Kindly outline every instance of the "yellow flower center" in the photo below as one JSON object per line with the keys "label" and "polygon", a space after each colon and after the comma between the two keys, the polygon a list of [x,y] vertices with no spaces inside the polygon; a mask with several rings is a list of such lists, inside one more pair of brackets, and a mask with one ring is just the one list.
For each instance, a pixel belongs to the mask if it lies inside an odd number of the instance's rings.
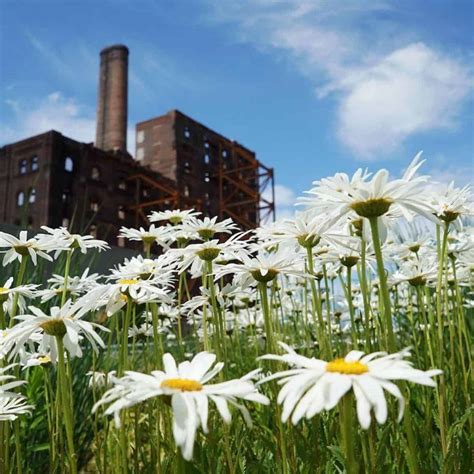
{"label": "yellow flower center", "polygon": [[203,386],[197,381],[190,379],[173,378],[162,381],[161,386],[162,388],[166,388],[175,390],[179,390],[185,392],[198,391],[202,390]]}
{"label": "yellow flower center", "polygon": [[369,371],[368,365],[362,363],[358,361],[352,362],[347,362],[343,359],[335,359],[327,364],[326,369],[327,372],[340,373],[348,375],[360,375]]}
{"label": "yellow flower center", "polygon": [[124,285],[130,285],[138,283],[138,280],[136,279],[120,279],[118,282],[119,284]]}
{"label": "yellow flower center", "polygon": [[38,360],[40,363],[41,364],[46,364],[51,362],[51,360],[50,356],[46,355],[47,356],[42,356],[38,358]]}
{"label": "yellow flower center", "polygon": [[4,287],[0,287],[0,294],[3,294],[8,292],[9,290],[9,289]]}

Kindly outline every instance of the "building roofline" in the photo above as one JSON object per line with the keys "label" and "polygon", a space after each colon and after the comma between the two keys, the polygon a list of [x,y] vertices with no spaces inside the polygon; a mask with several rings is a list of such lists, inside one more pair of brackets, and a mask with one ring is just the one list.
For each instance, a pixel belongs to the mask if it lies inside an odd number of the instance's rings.
{"label": "building roofline", "polygon": [[51,135],[55,134],[63,136],[61,132],[60,132],[56,130],[52,129],[47,131],[36,134],[16,141],[3,144],[0,148],[3,148],[8,146],[17,145],[27,141],[47,135]]}
{"label": "building roofline", "polygon": [[212,133],[220,137],[225,140],[229,141],[243,149],[251,153],[256,154],[254,151],[235,140],[229,138],[225,136],[211,128],[199,121],[184,113],[177,109],[172,109],[164,114],[139,122],[135,123],[135,129],[140,125],[147,123],[166,116],[179,115],[197,124]]}

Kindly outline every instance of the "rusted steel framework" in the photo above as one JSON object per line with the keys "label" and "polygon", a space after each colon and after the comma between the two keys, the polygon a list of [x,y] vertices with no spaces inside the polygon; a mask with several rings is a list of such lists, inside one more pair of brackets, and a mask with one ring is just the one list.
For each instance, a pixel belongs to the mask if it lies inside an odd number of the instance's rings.
{"label": "rusted steel framework", "polygon": [[[274,178],[273,169],[265,166],[257,160],[253,154],[236,142],[232,143],[229,150],[229,143],[220,143],[219,150],[218,171],[217,169],[219,188],[219,218],[230,217],[243,228],[251,228],[275,218],[274,193]],[[224,150],[228,151],[225,155]]]}
{"label": "rusted steel framework", "polygon": [[181,208],[186,209],[193,208],[199,210],[201,209],[201,200],[197,199],[193,200],[185,197],[177,189],[175,183],[169,180],[159,180],[144,174],[138,173],[128,177],[128,182],[134,182],[135,204],[128,206],[128,210],[134,213],[136,226],[150,224],[146,215],[152,211]]}
{"label": "rusted steel framework", "polygon": [[167,193],[174,198],[173,204],[181,208],[195,207],[208,216],[219,216],[222,220],[230,216],[243,230],[251,229],[273,218],[275,214],[274,201],[273,170],[261,164],[257,159],[255,153],[237,142],[223,136],[177,110],[172,110],[166,114],[137,124],[137,155],[143,165],[156,172],[173,183],[170,187],[177,190],[178,196]]}

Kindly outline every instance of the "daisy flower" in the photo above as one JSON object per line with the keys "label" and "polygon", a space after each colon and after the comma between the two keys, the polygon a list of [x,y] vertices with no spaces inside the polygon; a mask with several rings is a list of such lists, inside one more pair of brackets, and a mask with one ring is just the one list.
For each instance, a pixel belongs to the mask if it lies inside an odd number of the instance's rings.
{"label": "daisy flower", "polygon": [[474,214],[471,190],[469,185],[467,185],[462,188],[454,188],[454,182],[450,182],[450,184],[446,186],[436,186],[430,197],[430,203],[433,209],[434,215],[442,221],[449,223],[457,220],[459,217],[468,215],[472,216]]}
{"label": "daisy flower", "polygon": [[273,244],[283,242],[296,243],[304,248],[313,248],[322,241],[327,244],[339,242],[352,239],[346,235],[330,232],[330,230],[333,226],[333,222],[324,214],[319,214],[315,216],[307,212],[297,212],[294,219],[286,219],[276,228],[274,228],[274,234],[268,236],[268,242]]}
{"label": "daisy flower", "polygon": [[167,227],[157,227],[153,224],[147,229],[141,227],[138,229],[131,228],[121,227],[119,237],[123,237],[128,239],[132,241],[142,241],[146,251],[150,248],[152,244],[156,243],[164,248],[168,248],[167,242],[169,239],[169,231]]}
{"label": "daisy flower", "polygon": [[34,407],[32,405],[28,405],[25,397],[18,395],[14,397],[3,397],[0,391],[0,421],[12,421],[18,418],[18,415],[29,414]]}
{"label": "daisy flower", "polygon": [[218,216],[212,218],[206,217],[203,219],[193,218],[183,224],[183,229],[196,234],[203,240],[209,240],[213,238],[216,233],[223,233],[230,234],[233,230],[238,230],[238,226],[229,218],[219,222],[217,222]]}
{"label": "daisy flower", "polygon": [[423,163],[420,159],[421,151],[416,156],[406,170],[402,178],[389,181],[389,172],[385,169],[379,170],[369,181],[369,175],[365,175],[359,170],[351,181],[347,178],[341,179],[340,173],[333,177],[314,182],[315,187],[307,192],[315,198],[304,198],[300,200],[311,206],[313,210],[327,212],[332,216],[337,219],[352,211],[361,217],[370,218],[380,217],[384,215],[390,210],[396,210],[408,220],[412,220],[413,214],[420,214],[432,220],[431,208],[426,202],[423,185],[427,180],[426,176],[415,176],[416,172]]}
{"label": "daisy flower", "polygon": [[82,319],[89,309],[84,306],[80,300],[73,304],[70,299],[61,307],[51,307],[48,314],[33,306],[28,307],[32,314],[17,315],[15,319],[21,321],[7,332],[2,343],[3,349],[6,353],[10,352],[9,357],[12,358],[22,350],[25,344],[33,340],[39,342],[38,353],[50,353],[54,363],[57,359],[57,349],[55,337],[59,336],[63,338],[64,346],[72,357],[82,357],[82,351],[80,344],[80,337],[85,337],[90,343],[95,351],[98,352],[98,346],[105,347],[104,343],[95,331],[96,327],[108,332],[108,329],[97,324]]}
{"label": "daisy flower", "polygon": [[46,252],[50,252],[62,246],[62,243],[57,239],[33,237],[28,239],[27,231],[21,231],[18,238],[5,232],[0,232],[0,248],[9,248],[5,252],[2,263],[4,266],[16,260],[22,261],[24,257],[30,257],[34,265],[36,265],[38,256],[53,262],[53,258]]}
{"label": "daisy flower", "polygon": [[286,363],[294,368],[284,371],[278,372],[263,379],[260,383],[279,378],[279,384],[283,386],[278,395],[277,402],[283,405],[282,421],[286,422],[290,417],[293,424],[297,424],[304,416],[309,419],[323,410],[330,410],[335,407],[344,395],[352,390],[356,398],[358,419],[362,428],[367,429],[371,422],[371,410],[373,410],[378,424],[386,423],[388,413],[384,390],[396,397],[399,402],[399,412],[398,421],[402,418],[404,410],[404,399],[394,380],[402,380],[432,387],[436,386],[432,377],[443,373],[437,369],[425,371],[415,369],[405,358],[411,354],[408,349],[389,355],[380,351],[366,355],[359,351],[352,351],[343,359],[337,359],[329,362],[300,355],[284,343],[279,344],[288,354],[276,355],[271,354],[260,357],[260,359],[274,360]]}
{"label": "daisy flower", "polygon": [[23,368],[23,371],[29,367],[41,366],[50,364],[52,361],[50,354],[37,354],[39,353],[31,354],[24,352],[20,354],[20,364]]}
{"label": "daisy flower", "polygon": [[85,307],[91,310],[96,310],[104,306],[106,310],[107,315],[111,316],[125,306],[130,298],[133,302],[140,304],[152,302],[161,302],[170,303],[172,299],[167,289],[160,288],[154,281],[146,280],[142,280],[139,278],[120,278],[113,283],[109,283],[98,286],[82,297]]}
{"label": "daisy flower", "polygon": [[231,417],[228,404],[239,409],[247,423],[250,424],[250,416],[247,409],[236,401],[239,399],[268,405],[269,399],[258,392],[253,382],[258,370],[249,373],[241,378],[215,384],[208,384],[223,368],[223,363],[215,364],[216,355],[205,352],[200,352],[192,360],[183,362],[178,365],[172,355],[168,353],[163,356],[163,363],[164,371],[153,371],[150,375],[137,372],[129,371],[121,378],[112,380],[114,387],[106,392],[102,398],[94,407],[93,412],[101,405],[110,404],[105,411],[106,416],[113,413],[116,425],[120,426],[120,411],[157,396],[164,396],[171,397],[171,405],[173,413],[173,433],[176,444],[181,448],[183,457],[188,461],[192,458],[195,437],[198,428],[202,427],[204,433],[208,433],[208,419],[209,401],[214,402],[220,415],[226,423],[230,423]]}
{"label": "daisy flower", "polygon": [[17,364],[11,364],[3,368],[0,368],[0,421],[13,421],[20,415],[29,413],[33,407],[33,406],[26,404],[26,399],[24,396],[10,390],[14,389],[26,383],[24,380],[16,380],[14,376],[6,373]]}
{"label": "daisy flower", "polygon": [[117,269],[112,269],[111,272],[110,280],[129,279],[136,279],[152,281],[158,286],[163,287],[173,287],[174,283],[174,276],[176,264],[173,258],[167,252],[154,259],[146,258],[140,255],[126,260],[123,263],[119,264]]}
{"label": "daisy flower", "polygon": [[176,225],[202,214],[192,209],[190,210],[172,210],[158,211],[154,211],[149,215],[147,216],[150,222],[154,222],[169,221],[172,225]]}
{"label": "daisy flower", "polygon": [[3,310],[6,312],[10,312],[13,306],[13,304],[16,294],[18,299],[17,304],[20,311],[25,311],[25,298],[35,298],[35,289],[39,286],[33,284],[21,285],[16,287],[12,287],[13,281],[13,277],[10,277],[0,288],[0,302],[3,306]]}
{"label": "daisy flower", "polygon": [[0,397],[13,397],[19,394],[9,391],[16,388],[26,383],[26,381],[22,380],[16,380],[14,376],[7,373],[7,372],[18,364],[11,364],[5,367],[0,368]]}
{"label": "daisy flower", "polygon": [[435,255],[433,255],[429,252],[423,251],[420,259],[416,258],[402,262],[398,270],[393,274],[391,279],[396,283],[405,281],[414,286],[422,286],[429,282],[435,281],[438,273],[438,261]]}
{"label": "daisy flower", "polygon": [[189,268],[192,278],[198,278],[202,273],[206,262],[218,262],[220,263],[236,259],[240,260],[246,256],[246,241],[240,240],[243,234],[235,234],[224,242],[220,242],[216,239],[206,241],[195,244],[191,244],[181,249],[171,249],[168,254],[174,258],[180,273],[183,272]]}
{"label": "daisy flower", "polygon": [[89,377],[88,386],[90,388],[108,388],[112,385],[111,380],[116,376],[116,372],[117,371],[113,370],[109,372],[95,371],[89,371],[85,374]]}
{"label": "daisy flower", "polygon": [[304,264],[302,259],[288,248],[280,248],[275,252],[260,252],[254,257],[250,257],[246,255],[242,255],[242,263],[229,264],[216,271],[215,279],[217,280],[223,276],[229,274],[235,274],[235,283],[240,285],[244,288],[257,283],[267,283],[276,278],[279,274],[300,276],[301,277],[311,277],[303,271]]}
{"label": "daisy flower", "polygon": [[[66,294],[70,297],[77,297],[94,288],[101,276],[96,273],[89,275],[89,268],[86,268],[82,275],[78,276],[68,276],[67,287]],[[50,287],[46,289],[37,291],[37,295],[41,297],[41,302],[46,302],[57,296],[61,296],[64,290],[65,277],[62,275],[53,274],[53,276],[47,280]]]}
{"label": "daisy flower", "polygon": [[56,258],[63,250],[73,250],[79,248],[83,254],[86,254],[88,249],[96,248],[100,251],[105,250],[110,248],[106,241],[95,239],[90,235],[71,234],[66,227],[52,228],[45,226],[40,227],[62,244],[62,248],[56,249],[55,256]]}

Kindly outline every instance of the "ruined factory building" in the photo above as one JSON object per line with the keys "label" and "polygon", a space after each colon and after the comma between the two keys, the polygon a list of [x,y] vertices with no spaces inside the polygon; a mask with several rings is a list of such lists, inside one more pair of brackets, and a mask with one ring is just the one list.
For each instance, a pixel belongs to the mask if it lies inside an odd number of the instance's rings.
{"label": "ruined factory building", "polygon": [[31,227],[68,225],[78,232],[88,232],[115,245],[124,245],[116,236],[121,226],[147,225],[146,215],[151,211],[174,208],[195,208],[210,216],[230,217],[245,229],[254,228],[274,213],[273,195],[273,171],[258,161],[254,152],[238,143],[223,136],[176,110],[136,124],[136,151],[134,159],[127,151],[128,61],[129,50],[123,45],[115,45],[104,49],[101,53],[95,144],[78,142],[54,130],[0,147],[0,195],[2,199],[1,222]]}

